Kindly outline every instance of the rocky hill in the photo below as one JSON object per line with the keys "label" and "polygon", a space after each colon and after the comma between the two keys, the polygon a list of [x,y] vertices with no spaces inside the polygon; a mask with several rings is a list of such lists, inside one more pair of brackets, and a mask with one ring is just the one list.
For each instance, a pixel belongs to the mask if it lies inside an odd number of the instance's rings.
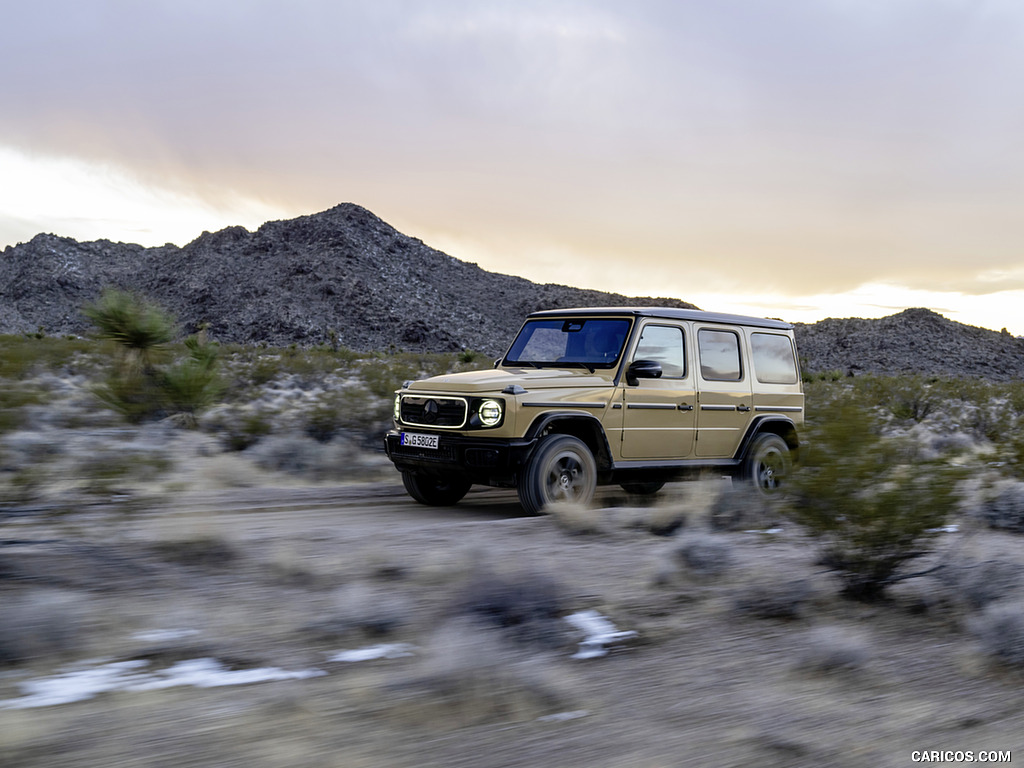
{"label": "rocky hill", "polygon": [[252,233],[239,226],[204,234],[181,249],[171,245],[154,248],[104,241],[84,243],[45,234],[0,253],[0,333],[43,332],[51,334],[82,334],[89,329],[78,309],[108,285],[137,290],[170,308],[189,331],[208,322],[211,336],[222,341],[276,345],[324,343],[334,338],[342,345],[361,350],[396,348],[417,351],[449,351],[471,348],[497,356],[528,312],[553,307],[652,304],[693,307],[677,299],[639,298],[550,284],[538,285],[525,279],[493,273],[447,255],[401,233],[358,205],[344,204],[324,212],[291,220],[269,222]]}
{"label": "rocky hill", "polygon": [[[84,243],[44,233],[0,253],[0,333],[84,334],[89,329],[79,307],[97,297],[104,285],[138,290],[172,310],[188,333],[208,322],[211,337],[225,342],[308,345],[333,341],[358,350],[452,351],[467,348],[497,356],[527,313],[539,309],[574,306],[643,305],[694,306],[679,299],[635,297],[549,284],[541,285],[516,277],[488,272],[471,263],[462,262],[401,233],[358,205],[343,204],[324,212],[289,220],[268,222],[253,233],[239,226],[204,234],[181,249],[169,244],[155,249],[105,240]],[[956,323],[927,310],[914,309],[880,320],[844,319],[797,326],[798,341],[806,370],[819,371],[902,373],[908,372],[1003,379],[1024,378],[1024,339]]]}
{"label": "rocky hill", "polygon": [[916,373],[957,377],[978,377],[996,380],[1024,379],[1024,338],[1015,338],[1006,332],[999,332],[954,322],[928,309],[914,308],[880,319],[828,319],[812,324],[796,324],[797,342],[806,368],[815,371],[840,371],[847,374],[875,373],[894,374]]}

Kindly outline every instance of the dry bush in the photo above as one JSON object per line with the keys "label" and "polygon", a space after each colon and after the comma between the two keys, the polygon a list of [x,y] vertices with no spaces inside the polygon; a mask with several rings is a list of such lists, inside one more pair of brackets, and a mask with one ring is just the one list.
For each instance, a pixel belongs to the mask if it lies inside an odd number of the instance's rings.
{"label": "dry bush", "polygon": [[667,503],[641,509],[644,513],[644,526],[649,533],[658,536],[673,536],[686,526],[689,517],[686,509],[680,505]]}
{"label": "dry bush", "polygon": [[224,535],[217,524],[208,518],[197,515],[182,515],[171,519],[158,530],[158,537],[150,545],[151,551],[159,557],[169,562],[214,570],[226,567],[234,562],[239,556],[239,552],[235,544]]}
{"label": "dry bush", "polygon": [[332,597],[333,608],[327,615],[303,628],[304,632],[324,641],[334,641],[344,638],[353,638],[359,641],[373,640],[388,637],[412,622],[412,606],[406,601],[391,593],[373,589],[364,584],[357,583],[338,589]]}
{"label": "dry bush", "polygon": [[518,643],[550,648],[564,644],[566,635],[561,617],[567,610],[561,587],[551,578],[543,574],[532,572],[501,574],[481,569],[471,576],[468,583],[453,602],[452,611],[455,615],[468,616],[485,626],[501,629],[503,635]]}
{"label": "dry bush", "polygon": [[703,533],[686,533],[673,542],[667,552],[668,564],[683,574],[699,581],[711,581],[721,578],[732,568],[734,559],[732,545],[722,536]]}
{"label": "dry bush", "polygon": [[996,482],[976,501],[974,514],[986,523],[989,527],[1017,532],[1024,532],[1024,482],[1015,480],[1004,479]]}
{"label": "dry bush", "polygon": [[949,564],[937,571],[936,576],[952,593],[955,601],[970,610],[980,610],[992,603],[1017,595],[1024,580],[1024,567],[1018,563],[999,559],[993,559],[981,562],[965,561]]}
{"label": "dry bush", "polygon": [[448,620],[429,637],[414,670],[391,682],[384,691],[386,714],[403,721],[441,731],[489,723],[531,721],[543,715],[571,709],[560,685],[553,684],[554,673],[543,659],[522,660],[515,650],[505,645],[497,631],[484,628],[464,617]]}
{"label": "dry bush", "polygon": [[970,622],[969,629],[978,640],[981,651],[986,655],[1002,663],[1017,667],[1024,667],[1024,601],[1016,600],[992,603],[979,615]]}
{"label": "dry bush", "polygon": [[761,581],[747,587],[736,595],[734,603],[735,610],[743,614],[762,619],[796,619],[803,616],[808,602],[813,595],[812,585],[808,579],[799,578],[774,581]]}
{"label": "dry bush", "polygon": [[807,671],[827,673],[859,671],[868,663],[872,655],[870,642],[864,637],[845,628],[828,626],[816,628],[808,632],[803,646],[797,656],[797,667]]}
{"label": "dry bush", "polygon": [[708,510],[708,522],[711,529],[717,531],[734,531],[766,528],[778,523],[778,517],[773,511],[767,499],[750,484],[743,483],[722,488]]}
{"label": "dry bush", "polygon": [[[281,472],[315,482],[361,479],[367,479],[367,471],[374,471],[383,466],[381,457],[363,452],[356,446],[345,441],[323,443],[303,435],[292,434],[268,437],[244,452],[258,467],[277,472]],[[386,469],[391,469],[389,462]]]}

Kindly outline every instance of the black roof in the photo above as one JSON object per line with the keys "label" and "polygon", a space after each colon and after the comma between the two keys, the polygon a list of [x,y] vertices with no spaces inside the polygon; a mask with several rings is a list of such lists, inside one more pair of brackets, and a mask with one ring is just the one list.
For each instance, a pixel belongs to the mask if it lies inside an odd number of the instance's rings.
{"label": "black roof", "polygon": [[742,325],[784,330],[792,329],[794,325],[780,320],[688,309],[659,307],[587,307],[538,311],[530,314],[529,318],[555,316],[606,315],[625,315],[637,317],[658,317],[668,319]]}

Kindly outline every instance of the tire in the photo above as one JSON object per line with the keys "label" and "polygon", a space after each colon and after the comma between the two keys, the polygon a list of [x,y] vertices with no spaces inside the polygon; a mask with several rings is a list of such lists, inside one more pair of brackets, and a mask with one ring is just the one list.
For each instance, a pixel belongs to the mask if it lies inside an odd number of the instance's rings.
{"label": "tire", "polygon": [[593,497],[596,486],[596,464],[590,449],[580,439],[568,435],[554,434],[543,438],[531,457],[519,481],[518,494],[522,506],[529,514],[539,514],[548,504],[564,501],[587,505]]}
{"label": "tire", "polygon": [[659,492],[665,484],[664,482],[632,482],[630,483],[623,483],[619,486],[628,493],[634,495],[639,495],[646,496],[653,495]]}
{"label": "tire", "polygon": [[764,433],[755,438],[748,450],[742,473],[742,479],[751,485],[764,496],[775,495],[784,484],[792,468],[791,452],[785,441],[776,434]]}
{"label": "tire", "polygon": [[467,493],[471,485],[468,480],[455,476],[445,476],[422,475],[409,472],[402,472],[403,483],[408,493],[415,501],[428,506],[452,506],[459,502]]}

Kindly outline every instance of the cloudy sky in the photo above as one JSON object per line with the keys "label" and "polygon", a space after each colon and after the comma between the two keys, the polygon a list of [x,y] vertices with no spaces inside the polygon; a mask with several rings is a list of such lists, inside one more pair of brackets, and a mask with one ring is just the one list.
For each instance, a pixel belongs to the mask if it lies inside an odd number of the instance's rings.
{"label": "cloudy sky", "polygon": [[0,74],[0,249],[45,232],[85,239],[183,245],[204,231],[313,213],[346,201],[363,205],[400,230],[485,269],[549,282],[690,300],[705,308],[803,320],[887,314],[924,305],[962,322],[1024,334],[1024,5],[1017,0],[508,0],[35,0],[4,3]]}

